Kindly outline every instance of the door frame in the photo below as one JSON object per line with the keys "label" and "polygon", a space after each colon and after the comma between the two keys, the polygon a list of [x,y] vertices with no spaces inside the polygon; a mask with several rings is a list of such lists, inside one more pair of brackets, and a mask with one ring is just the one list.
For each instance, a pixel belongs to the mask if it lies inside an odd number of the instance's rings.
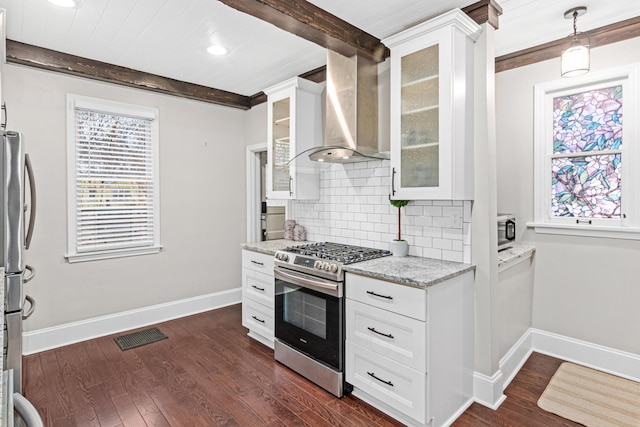
{"label": "door frame", "polygon": [[247,208],[247,242],[256,242],[261,240],[261,188],[260,153],[267,150],[267,142],[263,143],[247,146],[246,151],[246,172],[247,198],[246,202]]}

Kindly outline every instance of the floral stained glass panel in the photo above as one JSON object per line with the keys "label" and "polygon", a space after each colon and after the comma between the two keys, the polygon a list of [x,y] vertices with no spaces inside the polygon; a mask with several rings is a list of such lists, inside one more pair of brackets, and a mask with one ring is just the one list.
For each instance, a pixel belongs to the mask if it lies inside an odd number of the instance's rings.
{"label": "floral stained glass panel", "polygon": [[620,218],[621,211],[622,86],[615,86],[591,91],[554,98],[553,102],[554,148],[552,158],[552,193],[551,214],[557,217],[595,218]]}
{"label": "floral stained glass panel", "polygon": [[621,167],[620,154],[579,157],[557,158],[552,160],[552,212],[554,216],[586,218],[620,218],[620,195]]}
{"label": "floral stained glass panel", "polygon": [[604,150],[615,150],[620,148],[622,143],[622,86],[612,87],[554,98],[554,154]]}

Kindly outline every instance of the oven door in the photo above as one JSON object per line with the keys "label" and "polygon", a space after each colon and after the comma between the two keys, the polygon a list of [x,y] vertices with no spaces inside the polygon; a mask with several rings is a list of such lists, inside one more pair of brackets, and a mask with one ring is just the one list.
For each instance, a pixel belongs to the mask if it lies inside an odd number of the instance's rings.
{"label": "oven door", "polygon": [[343,314],[344,310],[343,287],[342,282],[335,282],[276,266],[274,270],[275,282],[275,337],[304,354],[329,366],[338,371],[343,371],[343,337],[344,323]]}

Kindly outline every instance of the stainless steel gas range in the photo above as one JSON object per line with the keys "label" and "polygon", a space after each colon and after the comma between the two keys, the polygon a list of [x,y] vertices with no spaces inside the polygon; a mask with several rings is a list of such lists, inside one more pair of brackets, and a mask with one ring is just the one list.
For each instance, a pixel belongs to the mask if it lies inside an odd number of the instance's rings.
{"label": "stainless steel gas range", "polygon": [[352,387],[344,382],[344,273],[343,266],[349,264],[391,255],[390,251],[333,243],[313,243],[304,245],[286,248],[276,252],[274,261],[275,291],[275,359],[314,382],[339,398],[350,392]]}

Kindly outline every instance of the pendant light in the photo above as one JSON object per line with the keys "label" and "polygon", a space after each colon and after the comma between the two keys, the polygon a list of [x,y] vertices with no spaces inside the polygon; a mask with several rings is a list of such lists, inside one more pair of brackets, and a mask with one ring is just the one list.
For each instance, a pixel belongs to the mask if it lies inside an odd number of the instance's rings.
{"label": "pendant light", "polygon": [[590,67],[589,39],[586,34],[577,32],[577,17],[586,14],[587,8],[583,6],[579,6],[566,11],[564,14],[565,19],[573,19],[573,33],[569,37],[569,46],[562,52],[561,59],[561,77],[573,77],[581,75],[589,71]]}

